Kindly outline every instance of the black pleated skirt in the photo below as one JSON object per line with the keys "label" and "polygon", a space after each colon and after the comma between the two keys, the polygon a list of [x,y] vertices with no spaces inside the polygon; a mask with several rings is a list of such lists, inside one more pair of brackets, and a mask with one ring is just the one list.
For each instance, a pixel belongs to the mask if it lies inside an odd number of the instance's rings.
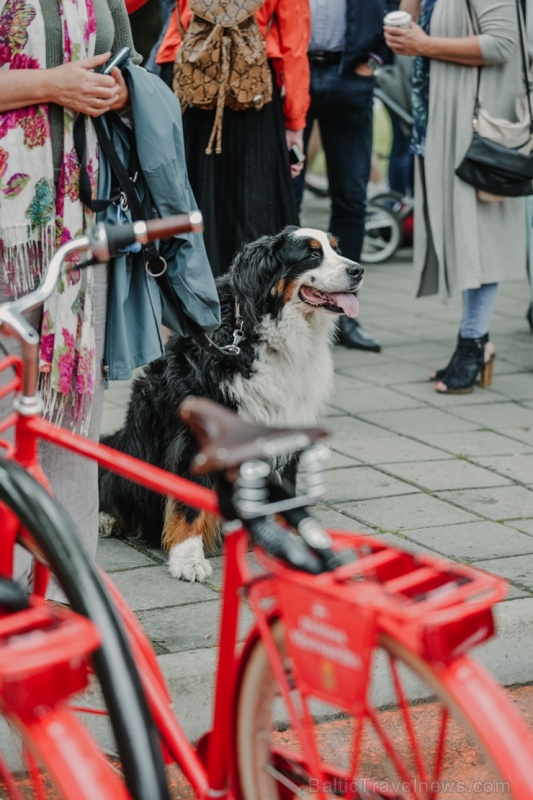
{"label": "black pleated skirt", "polygon": [[225,107],[222,134],[222,153],[206,155],[205,151],[214,122],[215,112],[189,107],[183,116],[186,157],[190,183],[198,205],[204,217],[204,235],[208,257],[215,277],[224,274],[230,265],[234,255],[243,245],[265,235],[275,234],[288,224],[298,224],[298,215],[295,201],[285,136],[284,122],[279,94],[275,91],[273,100],[258,111],[253,109],[238,112]]}

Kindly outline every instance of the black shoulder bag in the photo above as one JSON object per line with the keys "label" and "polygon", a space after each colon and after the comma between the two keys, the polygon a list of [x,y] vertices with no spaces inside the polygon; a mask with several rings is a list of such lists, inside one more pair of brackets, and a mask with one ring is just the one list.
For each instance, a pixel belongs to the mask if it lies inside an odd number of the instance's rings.
{"label": "black shoulder bag", "polygon": [[[529,112],[529,129],[527,140],[518,147],[508,147],[482,135],[477,131],[480,108],[479,93],[481,69],[479,67],[473,119],[474,133],[469,147],[463,159],[454,173],[465,182],[486,193],[504,198],[525,196],[533,194],[533,153],[523,151],[531,140],[533,133],[533,116],[530,94],[531,90],[524,38],[518,0],[516,0],[523,75]],[[469,0],[466,0],[470,16],[473,22],[472,12]],[[493,127],[497,127],[499,121],[491,119]],[[506,129],[512,128],[512,123]]]}

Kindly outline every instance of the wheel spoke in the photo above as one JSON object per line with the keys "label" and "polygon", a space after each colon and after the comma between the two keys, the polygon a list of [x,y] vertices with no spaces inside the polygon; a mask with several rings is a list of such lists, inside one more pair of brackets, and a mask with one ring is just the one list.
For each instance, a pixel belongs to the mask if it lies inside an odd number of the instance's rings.
{"label": "wheel spoke", "polygon": [[375,730],[392,762],[400,779],[410,786],[410,790],[412,797],[416,800],[420,800],[420,795],[416,792],[414,779],[405,765],[391,739],[384,728],[375,709],[368,705],[366,712]]}
{"label": "wheel spoke", "polygon": [[0,754],[0,780],[5,786],[10,796],[11,800],[24,800],[24,799],[15,782],[8,766],[1,753]]}
{"label": "wheel spoke", "polygon": [[411,715],[410,706],[406,698],[398,671],[397,666],[397,660],[393,655],[389,654],[389,664],[396,693],[398,699],[398,703],[401,710],[408,738],[413,752],[419,780],[426,783],[426,770],[419,745],[416,736]]}
{"label": "wheel spoke", "polygon": [[[446,746],[446,742],[445,737],[449,719],[449,710],[443,706],[441,714],[441,721],[435,757],[434,770],[432,778],[433,782],[437,783],[440,779],[444,762],[444,757]],[[428,800],[434,800],[437,796],[437,791],[430,793]]]}

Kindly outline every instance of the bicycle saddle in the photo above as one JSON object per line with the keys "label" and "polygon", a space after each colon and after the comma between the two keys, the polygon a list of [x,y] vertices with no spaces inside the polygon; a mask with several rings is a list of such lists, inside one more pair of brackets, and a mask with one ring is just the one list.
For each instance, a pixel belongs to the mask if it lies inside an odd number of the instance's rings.
{"label": "bicycle saddle", "polygon": [[276,428],[253,424],[246,422],[232,411],[204,397],[189,397],[179,405],[179,416],[191,430],[200,448],[191,465],[192,472],[198,475],[240,466],[243,462],[255,459],[269,460],[277,456],[293,454],[300,451],[314,442],[329,435],[327,430],[319,428]]}

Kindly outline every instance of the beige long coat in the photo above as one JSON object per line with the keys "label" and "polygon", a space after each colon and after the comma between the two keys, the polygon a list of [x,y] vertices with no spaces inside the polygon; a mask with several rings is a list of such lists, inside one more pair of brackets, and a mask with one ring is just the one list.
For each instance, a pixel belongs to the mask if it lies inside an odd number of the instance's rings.
{"label": "beige long coat", "polygon": [[[432,59],[430,69],[429,117],[424,165],[425,170],[427,209],[436,258],[429,258],[420,170],[417,164],[415,187],[415,265],[417,296],[437,293],[442,300],[465,289],[478,287],[483,284],[524,278],[525,274],[525,199],[513,198],[498,202],[484,203],[478,201],[475,190],[455,176],[454,169],[460,162],[471,140],[477,69]],[[495,116],[515,121],[515,101],[523,88],[516,5],[516,0],[470,0],[479,25],[480,45],[485,61],[481,76],[480,97],[482,106]],[[437,0],[431,22],[431,35],[453,37],[473,35],[466,0]]]}

